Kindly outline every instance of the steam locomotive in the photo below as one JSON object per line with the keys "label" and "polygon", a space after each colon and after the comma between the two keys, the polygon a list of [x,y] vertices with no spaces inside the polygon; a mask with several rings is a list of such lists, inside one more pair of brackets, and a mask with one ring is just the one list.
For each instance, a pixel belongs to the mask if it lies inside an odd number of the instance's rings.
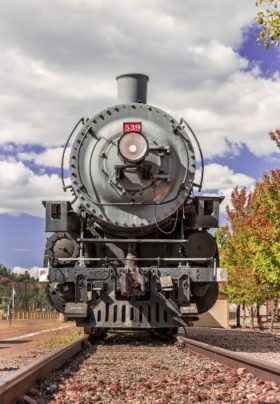
{"label": "steam locomotive", "polygon": [[[188,123],[183,118],[179,122],[163,110],[146,103],[148,76],[141,74],[126,74],[117,77],[118,91],[118,104],[107,108],[89,119],[81,119],[74,128],[66,143],[62,158],[62,181],[64,190],[70,190],[73,195],[73,201],[43,201],[46,211],[46,231],[54,233],[47,239],[43,267],[40,272],[40,280],[46,283],[47,294],[53,307],[93,335],[100,335],[109,329],[148,329],[166,333],[175,333],[179,325],[185,325],[207,311],[215,304],[218,294],[218,282],[226,281],[226,270],[219,267],[219,257],[216,241],[207,230],[219,226],[219,205],[224,197],[214,196],[194,196],[194,188],[201,190],[203,177],[203,156],[198,140]],[[74,134],[69,163],[69,174],[71,185],[66,186],[64,176],[64,156]],[[196,163],[194,141],[201,157],[201,178],[198,184],[194,182]]]}

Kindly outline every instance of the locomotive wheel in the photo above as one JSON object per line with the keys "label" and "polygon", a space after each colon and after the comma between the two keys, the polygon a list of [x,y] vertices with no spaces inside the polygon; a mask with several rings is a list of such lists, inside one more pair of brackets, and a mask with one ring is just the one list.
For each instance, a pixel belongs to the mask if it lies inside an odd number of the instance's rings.
{"label": "locomotive wheel", "polygon": [[89,342],[94,343],[92,342],[104,340],[106,338],[107,334],[107,330],[103,328],[95,328],[85,327],[84,330],[84,334],[88,334],[89,336]]}

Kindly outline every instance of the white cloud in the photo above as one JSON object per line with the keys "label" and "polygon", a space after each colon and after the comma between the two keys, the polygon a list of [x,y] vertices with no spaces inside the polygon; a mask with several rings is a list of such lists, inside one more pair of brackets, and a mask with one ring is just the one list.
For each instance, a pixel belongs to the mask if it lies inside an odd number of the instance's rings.
{"label": "white cloud", "polygon": [[278,125],[278,106],[280,102],[280,80],[278,75],[271,79],[261,77],[257,68],[247,71],[248,61],[240,57],[236,51],[242,40],[242,28],[252,22],[257,12],[254,2],[239,0],[197,2],[193,0],[182,2],[171,2],[167,0],[144,0],[140,3],[135,0],[119,2],[117,9],[113,0],[82,1],[78,0],[50,0],[47,6],[41,2],[30,0],[23,3],[17,0],[11,6],[7,1],[1,9],[2,21],[0,28],[0,144],[13,140],[16,144],[36,143],[55,148],[33,158],[43,165],[58,166],[57,153],[77,120],[82,116],[92,116],[104,107],[117,102],[115,75],[130,71],[143,71],[151,76],[148,101],[180,116],[184,114],[199,135],[206,157],[220,156],[233,151],[230,142],[236,148],[243,142],[256,156],[268,155],[276,149],[266,134]]}
{"label": "white cloud", "polygon": [[222,192],[228,189],[232,189],[237,186],[240,187],[250,187],[255,182],[254,178],[241,173],[237,173],[228,167],[220,164],[213,163],[205,166],[204,183],[204,187],[203,187],[205,191],[209,191],[218,190]]}
{"label": "white cloud", "polygon": [[12,270],[12,272],[18,274],[18,275],[23,274],[25,274],[26,271],[29,272],[30,276],[36,279],[38,279],[39,275],[39,270],[40,268],[36,266],[29,268],[24,268],[19,266],[15,266]]}
{"label": "white cloud", "polygon": [[6,213],[16,215],[23,213],[39,216],[44,216],[44,208],[42,204],[42,200],[60,200],[67,199],[70,197],[62,192],[61,179],[56,175],[46,175],[48,174],[37,175],[21,162],[11,161],[0,161],[0,213]]}
{"label": "white cloud", "polygon": [[29,270],[26,268],[21,267],[19,266],[15,266],[12,270],[12,272],[18,274],[18,275],[23,274],[27,271]]}
{"label": "white cloud", "polygon": [[[4,145],[4,152],[16,155],[20,161],[15,161],[14,157],[6,157],[0,163],[0,213],[18,214],[22,212],[42,216],[44,210],[41,204],[42,199],[61,199],[68,196],[61,191],[61,183],[58,176],[45,174],[45,167],[59,168],[63,144],[78,119],[83,116],[92,116],[106,106],[117,103],[115,75],[132,71],[139,71],[150,75],[148,102],[167,110],[178,118],[185,117],[198,135],[205,157],[236,155],[244,144],[257,156],[267,156],[276,151],[275,146],[268,138],[267,133],[279,126],[280,76],[276,73],[273,78],[261,77],[258,67],[249,68],[247,60],[241,57],[236,50],[242,42],[242,28],[252,22],[257,10],[253,1],[235,0],[198,2],[194,0],[173,2],[169,0],[144,0],[140,3],[135,0],[119,2],[117,8],[114,0],[49,0],[47,4],[34,0],[16,1],[4,3],[1,8],[2,20],[0,26],[0,144]],[[253,179],[241,173],[236,173],[225,166],[214,164],[207,166],[205,175],[206,191],[211,192],[219,190],[228,196],[234,186],[251,186]],[[46,146],[46,151],[39,153],[22,151],[24,144],[38,144]],[[42,167],[37,175],[23,163],[31,161]],[[67,168],[69,148],[65,160]]]}
{"label": "white cloud", "polygon": [[[230,201],[231,193],[235,187],[243,188],[244,187],[250,190],[252,190],[255,183],[256,182],[254,178],[250,176],[241,173],[237,173],[228,167],[220,164],[213,163],[205,166],[204,181],[202,192],[204,194],[211,195],[216,194],[225,196],[225,198],[221,205],[221,212],[224,213],[227,205],[231,205]],[[200,177],[200,170],[197,171],[196,178],[196,182]]]}
{"label": "white cloud", "polygon": [[[189,96],[191,100],[191,105],[179,112],[174,111],[177,115],[181,115],[185,116],[197,133],[201,142],[205,156],[209,158],[216,156],[221,156],[228,152],[232,152],[228,142],[239,145],[244,144],[248,147],[251,152],[258,156],[268,155],[276,151],[275,145],[271,141],[268,136],[269,131],[279,126],[278,105],[280,105],[280,81],[279,76],[272,80],[267,79],[251,72],[237,71],[225,81],[207,85],[203,88],[190,91]],[[181,98],[177,101],[183,105],[183,99]]]}
{"label": "white cloud", "polygon": [[[41,165],[47,167],[60,168],[61,166],[61,161],[62,157],[63,149],[62,147],[57,147],[55,148],[49,148],[44,151],[40,153],[30,152],[24,152],[18,153],[17,157],[22,161],[33,161],[37,165]],[[68,147],[65,152],[64,161],[64,165],[66,169],[68,167],[68,163],[70,156],[70,150],[72,150]]]}

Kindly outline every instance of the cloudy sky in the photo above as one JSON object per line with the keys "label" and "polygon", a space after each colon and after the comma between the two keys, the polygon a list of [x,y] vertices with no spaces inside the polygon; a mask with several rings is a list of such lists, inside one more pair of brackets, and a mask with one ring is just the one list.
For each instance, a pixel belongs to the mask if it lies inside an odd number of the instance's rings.
{"label": "cloudy sky", "polygon": [[1,4],[0,39],[0,262],[10,267],[28,268],[41,265],[45,239],[42,200],[63,198],[59,173],[61,151],[67,135],[80,117],[90,117],[105,107],[116,103],[116,75],[129,72],[140,72],[150,75],[148,102],[169,112],[177,118],[183,116],[189,121],[199,137],[206,159],[205,192],[229,195],[234,185],[252,187],[255,181],[261,178],[262,173],[279,165],[279,155],[266,134],[279,126],[280,84],[279,65],[280,51],[272,48],[268,51],[256,44],[257,30],[253,22],[257,11],[254,0],[200,0],[141,0],[122,0],[117,2],[113,0],[15,0]]}

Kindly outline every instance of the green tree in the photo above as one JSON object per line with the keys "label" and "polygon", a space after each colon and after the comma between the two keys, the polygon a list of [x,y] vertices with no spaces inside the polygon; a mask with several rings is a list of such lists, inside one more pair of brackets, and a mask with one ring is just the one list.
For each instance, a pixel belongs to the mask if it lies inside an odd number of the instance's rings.
{"label": "green tree", "polygon": [[11,273],[8,268],[7,269],[4,265],[0,264],[0,276],[4,276],[5,277],[10,276]]}
{"label": "green tree", "polygon": [[28,271],[23,274],[19,274],[13,273],[7,268],[3,265],[0,264],[0,308],[4,308],[7,307],[8,298],[12,298],[12,293],[13,287],[15,290],[15,309],[18,310],[22,309],[26,310],[41,309],[49,309],[51,308],[45,293],[44,286],[35,279],[31,277]]}
{"label": "green tree", "polygon": [[278,7],[280,3],[279,0],[257,0],[255,4],[259,7],[263,7],[265,8],[257,13],[257,22],[261,28],[258,40],[263,42],[264,46],[268,49],[271,44],[275,44],[276,47],[280,46],[280,12]]}
{"label": "green tree", "polygon": [[241,189],[235,188],[232,193],[231,198],[232,208],[227,207],[227,217],[229,225],[221,229],[219,237],[222,241],[221,248],[221,260],[228,270],[228,282],[226,288],[230,301],[238,304],[243,307],[243,313],[247,307],[250,316],[250,323],[252,328],[254,324],[254,319],[258,306],[262,304],[271,297],[270,291],[268,287],[259,275],[254,271],[253,264],[253,252],[248,243],[250,232],[247,219],[251,204],[251,194],[245,188]]}
{"label": "green tree", "polygon": [[251,230],[250,239],[250,247],[253,252],[253,265],[257,274],[263,278],[273,293],[274,303],[274,308],[271,319],[271,330],[272,330],[280,293],[280,169],[271,171],[263,176],[263,180],[256,184],[252,197],[252,204],[248,219]]}

